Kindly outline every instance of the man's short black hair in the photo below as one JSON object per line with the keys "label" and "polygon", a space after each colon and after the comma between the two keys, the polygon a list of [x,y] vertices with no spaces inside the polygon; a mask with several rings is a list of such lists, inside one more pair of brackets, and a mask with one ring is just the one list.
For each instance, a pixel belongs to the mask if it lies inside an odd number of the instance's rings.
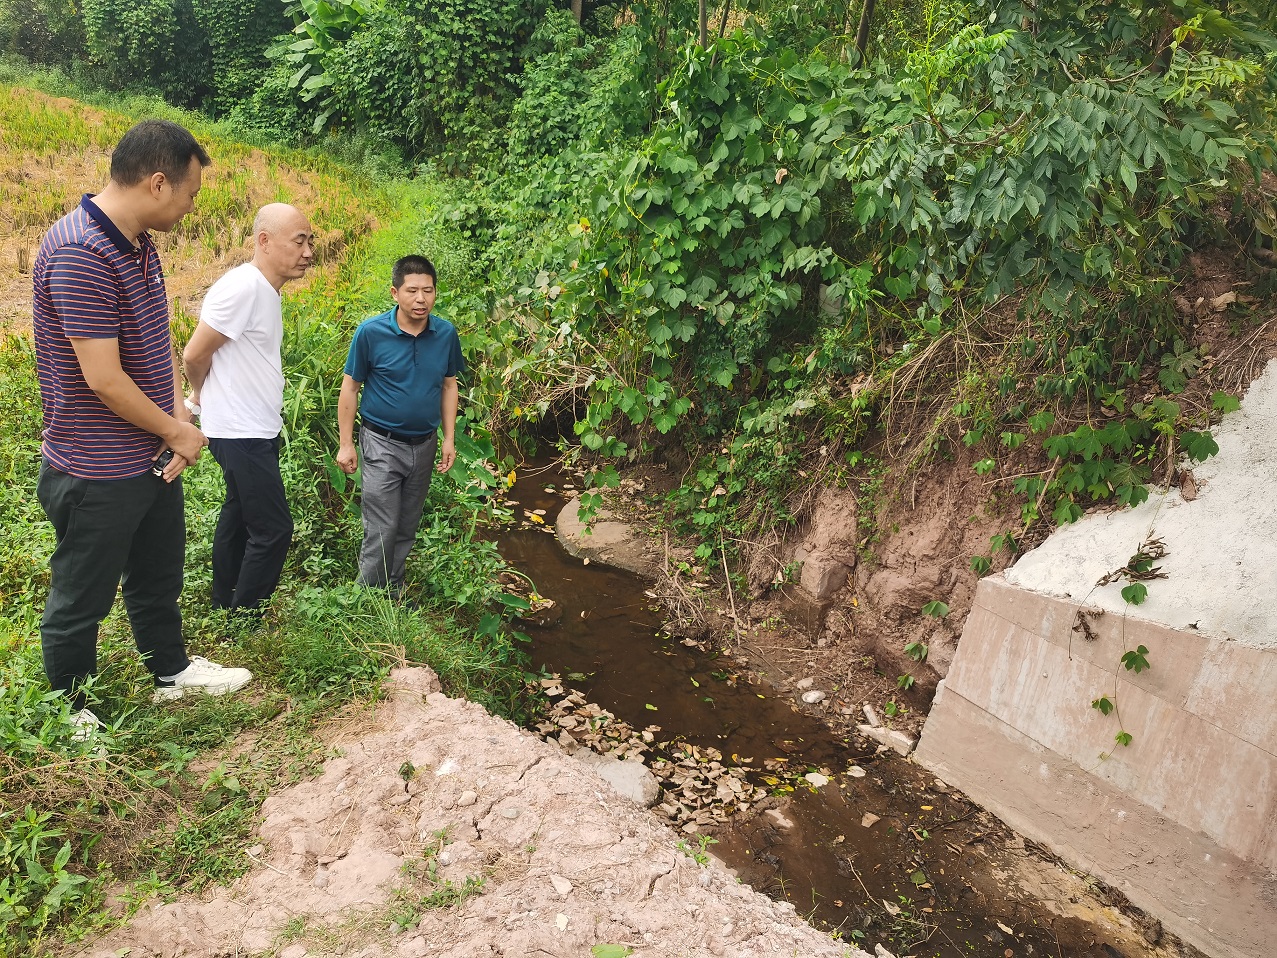
{"label": "man's short black hair", "polygon": [[430,260],[423,256],[417,255],[409,255],[399,259],[394,265],[392,273],[392,287],[398,289],[408,275],[428,275],[432,281],[437,282],[436,270]]}
{"label": "man's short black hair", "polygon": [[192,157],[203,167],[209,166],[212,160],[189,131],[176,123],[167,120],[151,119],[136,124],[122,137],[111,155],[110,177],[113,182],[124,187],[134,186],[157,172],[162,172],[173,185],[180,184],[188,175]]}

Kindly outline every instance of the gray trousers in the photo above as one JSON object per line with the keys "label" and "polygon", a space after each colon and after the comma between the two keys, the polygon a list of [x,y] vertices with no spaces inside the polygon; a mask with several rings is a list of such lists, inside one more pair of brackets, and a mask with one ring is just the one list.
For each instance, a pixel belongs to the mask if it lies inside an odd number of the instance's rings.
{"label": "gray trousers", "polygon": [[415,541],[430,483],[437,452],[437,435],[416,446],[396,441],[362,428],[359,436],[362,470],[362,491],[361,510],[364,536],[359,559],[359,583],[366,586],[388,588],[395,593],[402,589],[407,558]]}

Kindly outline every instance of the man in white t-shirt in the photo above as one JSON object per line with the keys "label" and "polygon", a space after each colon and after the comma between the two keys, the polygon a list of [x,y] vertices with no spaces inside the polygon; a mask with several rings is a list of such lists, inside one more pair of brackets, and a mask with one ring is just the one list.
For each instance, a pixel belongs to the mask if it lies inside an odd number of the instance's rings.
{"label": "man in white t-shirt", "polygon": [[199,416],[212,454],[223,470],[227,491],[214,536],[212,605],[217,608],[258,612],[277,587],[294,529],[279,467],[284,380],[280,354],[283,330],[280,291],[285,282],[305,275],[314,255],[313,234],[308,218],[294,207],[278,203],[264,206],[254,219],[254,259],[225,273],[208,291],[202,304],[199,323],[182,355],[192,394],[188,401]]}

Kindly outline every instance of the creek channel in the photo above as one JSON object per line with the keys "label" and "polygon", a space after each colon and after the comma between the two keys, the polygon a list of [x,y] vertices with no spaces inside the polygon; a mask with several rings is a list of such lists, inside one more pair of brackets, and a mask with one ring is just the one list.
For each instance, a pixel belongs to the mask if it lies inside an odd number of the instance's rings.
{"label": "creek channel", "polygon": [[[781,797],[761,802],[765,809],[704,830],[716,840],[708,849],[747,883],[779,900],[789,900],[811,923],[871,952],[878,943],[897,956],[923,958],[1147,958],[1175,953],[1151,947],[1103,901],[1077,904],[1080,880],[1046,864],[1038,870],[1048,876],[1032,894],[1016,881],[1014,858],[1026,859],[1023,842],[968,800],[896,754],[838,736],[821,719],[798,708],[796,694],[780,692],[724,654],[689,647],[662,630],[663,615],[640,576],[568,555],[551,531],[576,479],[552,469],[522,471],[509,496],[516,515],[544,510],[543,520],[505,529],[496,541],[503,556],[562,610],[556,622],[527,630],[533,667],[563,676],[564,683],[636,729],[659,724],[659,737],[715,749],[757,769],[776,756],[795,772]],[[802,772],[823,772],[829,783],[805,788]],[[699,837],[688,835],[684,847],[696,854]],[[1053,911],[1041,902],[1053,898],[1063,906]]]}

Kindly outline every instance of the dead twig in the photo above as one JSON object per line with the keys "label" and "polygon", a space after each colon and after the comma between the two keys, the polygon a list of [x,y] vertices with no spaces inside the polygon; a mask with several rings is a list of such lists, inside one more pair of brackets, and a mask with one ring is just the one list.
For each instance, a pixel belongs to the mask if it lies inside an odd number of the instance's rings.
{"label": "dead twig", "polygon": [[734,600],[734,595],[731,580],[731,574],[728,565],[722,532],[720,528],[720,553],[723,564],[724,576],[731,610],[733,643],[738,639],[738,628],[739,620]]}

